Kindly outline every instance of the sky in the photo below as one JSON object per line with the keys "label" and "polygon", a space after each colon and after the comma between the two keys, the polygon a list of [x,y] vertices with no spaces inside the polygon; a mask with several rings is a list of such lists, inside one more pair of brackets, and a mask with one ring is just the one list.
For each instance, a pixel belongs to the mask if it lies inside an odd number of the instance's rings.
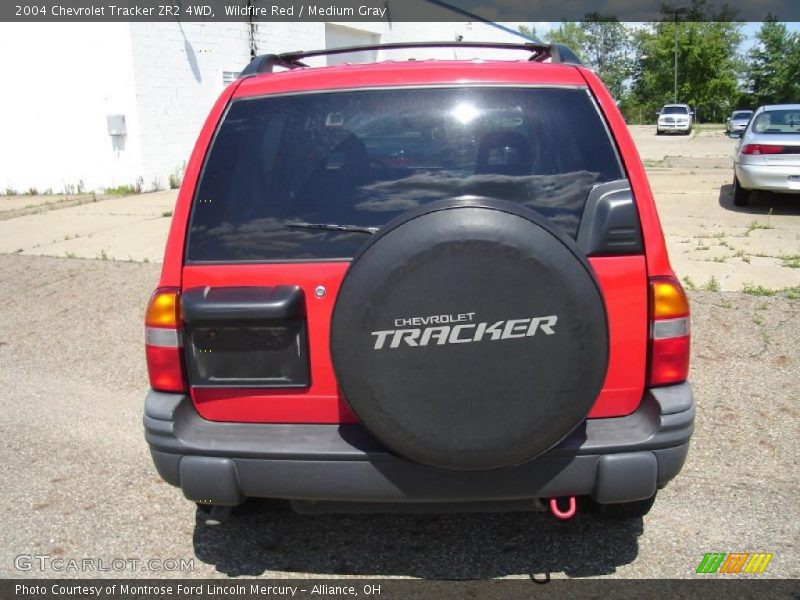
{"label": "sky", "polygon": [[[761,26],[761,22],[749,22],[744,24],[742,31],[744,35],[744,39],[742,43],[742,51],[746,51],[757,43],[756,35]],[[561,24],[557,22],[537,22],[531,24],[540,35],[558,27]],[[800,22],[787,22],[786,24],[789,31],[796,32],[800,32]],[[503,24],[515,29],[520,23],[503,23]]]}

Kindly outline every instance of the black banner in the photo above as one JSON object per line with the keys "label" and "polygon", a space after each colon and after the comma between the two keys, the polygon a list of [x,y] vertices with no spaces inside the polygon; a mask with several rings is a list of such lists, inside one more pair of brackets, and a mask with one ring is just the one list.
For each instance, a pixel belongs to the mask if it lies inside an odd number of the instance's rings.
{"label": "black banner", "polygon": [[397,579],[285,579],[151,580],[0,580],[0,597],[4,600],[225,600],[314,599],[339,600],[357,598],[376,598],[382,600],[429,598],[445,599],[482,598],[493,600],[512,600],[526,598],[589,599],[612,598],[622,600],[667,598],[674,600],[693,598],[758,599],[767,598],[778,600],[800,598],[800,584],[797,580],[743,579],[671,580],[575,580],[563,579],[553,580],[543,576],[536,579],[465,581],[436,581]]}
{"label": "black banner", "polygon": [[236,21],[323,22],[328,21],[457,22],[485,21],[504,22],[581,21],[593,15],[630,22],[679,19],[686,21],[721,20],[762,21],[772,14],[780,21],[800,21],[800,2],[793,0],[585,0],[579,2],[565,2],[561,0],[141,0],[3,0],[0,4],[0,21],[54,22],[153,21]]}

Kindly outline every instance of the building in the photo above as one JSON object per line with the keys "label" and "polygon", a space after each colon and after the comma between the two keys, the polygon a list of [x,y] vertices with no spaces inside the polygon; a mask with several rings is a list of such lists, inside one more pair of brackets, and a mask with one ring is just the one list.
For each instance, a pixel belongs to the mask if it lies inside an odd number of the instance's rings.
{"label": "building", "polygon": [[[225,87],[249,61],[252,47],[258,54],[384,42],[441,40],[492,41],[520,41],[525,39],[512,28],[481,21],[410,23],[385,21],[365,23],[256,23],[190,23],[170,22],[138,23],[0,23],[0,73],[5,91],[0,97],[0,192],[37,190],[41,192],[85,191],[130,186],[145,191],[175,187],[210,106]],[[393,52],[390,56],[380,52],[332,56],[310,61],[315,66],[388,59],[429,58],[470,58],[477,51],[431,49]]]}

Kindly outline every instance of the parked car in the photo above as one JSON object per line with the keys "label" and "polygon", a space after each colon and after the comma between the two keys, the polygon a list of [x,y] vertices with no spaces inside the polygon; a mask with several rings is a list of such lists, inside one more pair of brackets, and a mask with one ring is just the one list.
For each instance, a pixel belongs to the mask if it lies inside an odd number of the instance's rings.
{"label": "parked car", "polygon": [[562,45],[431,43],[402,46],[479,46],[529,52],[531,61],[411,61],[309,68],[302,61],[332,50],[258,56],[222,94],[201,130],[177,199],[160,281],[147,308],[145,345],[150,384],[144,407],[145,433],[158,474],[208,511],[207,522],[216,523],[247,497],[286,499],[299,512],[379,510],[548,509],[559,519],[574,516],[577,505],[610,518],[640,516],[649,511],[657,492],[679,473],[687,455],[695,411],[688,375],[690,338],[688,300],[671,267],[646,174],[624,120],[601,80]]}
{"label": "parked car", "polygon": [[692,130],[694,113],[687,104],[665,104],[658,113],[656,132],[657,136],[667,132],[677,132],[689,135]]}
{"label": "parked car", "polygon": [[746,128],[737,147],[734,160],[734,205],[745,206],[750,202],[751,191],[760,190],[781,193],[800,193],[800,104],[783,104],[758,107]]}
{"label": "parked car", "polygon": [[729,135],[734,134],[740,135],[745,129],[749,121],[753,115],[753,110],[735,110],[726,121],[726,131]]}

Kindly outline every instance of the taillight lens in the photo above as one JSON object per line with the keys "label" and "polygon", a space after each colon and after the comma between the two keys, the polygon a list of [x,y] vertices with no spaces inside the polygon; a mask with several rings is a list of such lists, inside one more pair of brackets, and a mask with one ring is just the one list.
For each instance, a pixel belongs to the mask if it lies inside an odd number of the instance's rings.
{"label": "taillight lens", "polygon": [[181,330],[180,332],[179,293],[178,288],[159,288],[153,294],[147,308],[145,321],[146,357],[150,384],[153,389],[170,392],[185,392],[187,387],[183,364]]}
{"label": "taillight lens", "polygon": [[684,382],[688,376],[690,348],[690,329],[688,300],[682,287],[675,278],[651,278],[650,343],[648,385],[652,387],[674,384]]}
{"label": "taillight lens", "polygon": [[748,144],[741,149],[742,154],[751,155],[758,155],[779,154],[783,152],[785,148],[784,146],[776,145]]}

